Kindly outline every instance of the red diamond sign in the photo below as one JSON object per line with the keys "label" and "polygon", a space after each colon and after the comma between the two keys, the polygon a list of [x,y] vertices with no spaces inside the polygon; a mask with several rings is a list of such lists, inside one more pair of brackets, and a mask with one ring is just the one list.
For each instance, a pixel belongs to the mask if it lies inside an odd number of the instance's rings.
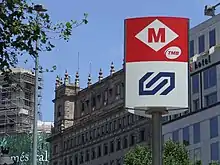
{"label": "red diamond sign", "polygon": [[125,52],[126,62],[130,62],[153,61],[172,61],[185,62],[189,59],[187,58],[188,54],[188,19],[184,18],[170,17],[143,17],[141,18],[132,18],[125,20]]}
{"label": "red diamond sign", "polygon": [[147,45],[153,49],[153,50],[158,51],[165,46],[178,37],[178,34],[177,34],[168,27],[163,23],[157,19],[151,23],[138,33],[135,37],[139,39],[139,40]]}

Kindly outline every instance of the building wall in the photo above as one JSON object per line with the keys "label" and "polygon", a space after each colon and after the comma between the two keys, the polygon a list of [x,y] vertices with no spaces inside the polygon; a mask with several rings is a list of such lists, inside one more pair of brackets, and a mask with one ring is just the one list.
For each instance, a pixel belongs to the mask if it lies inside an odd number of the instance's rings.
{"label": "building wall", "polygon": [[[219,107],[220,109],[220,105],[218,102],[218,104],[211,107],[187,116],[169,123],[164,124],[163,127],[163,133],[164,141],[166,141],[170,139],[179,142],[186,144],[188,145],[187,149],[189,150],[191,159],[194,160],[199,160],[201,159],[204,164],[208,164],[211,160],[211,159],[215,159],[219,160],[220,152],[219,144],[220,142],[220,114]],[[217,155],[213,153],[211,153],[211,145],[215,145],[216,146],[213,146],[218,148],[213,148],[213,150]]]}
{"label": "building wall", "polygon": [[[92,165],[115,164],[119,165],[123,163],[123,158],[128,149],[136,144],[149,143],[151,134],[149,126],[150,125],[149,121],[141,117],[130,114],[126,111],[124,111],[124,89],[123,72],[122,70],[84,89],[79,92],[74,83],[65,83],[59,86],[56,90],[56,96],[54,101],[55,105],[55,119],[54,128],[52,132],[52,135],[49,139],[52,145],[51,164],[68,165],[88,164]],[[71,100],[72,106],[68,106],[59,109],[58,107],[66,105],[65,103],[72,98]],[[68,116],[72,121],[72,126],[65,122]],[[61,113],[58,117],[57,114],[61,109]],[[91,154],[95,153],[94,159]],[[98,155],[99,151],[100,148],[101,155]],[[114,145],[113,149],[110,147]]]}
{"label": "building wall", "polygon": [[[219,123],[220,118],[219,114],[220,98],[220,52],[219,46],[220,42],[220,29],[219,31],[220,23],[220,14],[214,17],[190,30],[190,41],[191,68],[191,113],[163,124],[163,135],[165,141],[171,139],[175,141],[182,142],[187,145],[191,158],[195,161],[201,159],[204,164],[208,164],[212,160],[220,160],[219,143],[220,138],[219,137],[220,130]],[[195,42],[191,42],[192,40]]]}

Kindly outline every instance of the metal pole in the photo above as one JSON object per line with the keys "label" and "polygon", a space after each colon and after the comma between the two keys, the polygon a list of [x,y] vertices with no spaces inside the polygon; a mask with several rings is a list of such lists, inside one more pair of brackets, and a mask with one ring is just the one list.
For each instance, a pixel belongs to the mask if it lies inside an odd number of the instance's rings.
{"label": "metal pole", "polygon": [[162,122],[161,120],[162,116],[161,112],[153,112],[152,115],[152,156],[153,160],[152,165],[162,165],[162,126],[161,122]]}
{"label": "metal pole", "polygon": [[[39,69],[39,63],[38,46],[38,40],[37,38],[36,45],[36,50],[37,54],[36,52],[35,63],[35,89],[34,106],[34,113],[33,130],[33,148],[32,152],[33,150],[32,157],[32,165],[37,165],[37,144],[38,132],[37,128],[38,112],[38,85]],[[37,11],[37,25],[38,23],[38,18],[39,14]]]}

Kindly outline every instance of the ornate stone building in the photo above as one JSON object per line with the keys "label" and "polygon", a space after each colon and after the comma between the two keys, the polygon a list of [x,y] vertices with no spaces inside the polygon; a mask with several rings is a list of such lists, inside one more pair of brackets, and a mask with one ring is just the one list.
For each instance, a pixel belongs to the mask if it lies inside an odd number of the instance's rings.
{"label": "ornate stone building", "polygon": [[114,67],[112,63],[109,77],[103,78],[102,71],[99,72],[99,81],[93,84],[92,85],[90,74],[88,80],[88,87],[81,90],[79,84],[79,77],[78,72],[74,83],[70,83],[67,71],[63,83],[57,76],[54,103],[54,126],[51,137],[47,140],[51,143],[51,165],[123,165],[123,157],[130,147],[144,143],[149,145],[151,132],[150,129],[149,121],[141,117],[128,113],[124,108],[124,73],[123,69],[114,73]]}

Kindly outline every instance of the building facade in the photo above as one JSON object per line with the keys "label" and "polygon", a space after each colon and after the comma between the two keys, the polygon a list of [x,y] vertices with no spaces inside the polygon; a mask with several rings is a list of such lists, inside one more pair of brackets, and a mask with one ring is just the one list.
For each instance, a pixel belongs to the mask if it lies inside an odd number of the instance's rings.
{"label": "building facade", "polygon": [[167,122],[163,126],[163,130],[164,140],[172,139],[172,140],[185,143],[189,149],[190,157],[195,161],[201,160],[205,164],[207,164],[213,160],[220,160],[220,150],[219,146],[220,134],[220,118],[219,114],[220,102],[220,43],[220,14],[214,17],[191,29],[190,32],[190,40],[191,74],[191,106],[190,113]]}
{"label": "building facade", "polygon": [[[151,125],[150,120],[129,113],[123,109],[124,105],[124,69],[114,73],[114,67],[111,65],[111,71],[109,76],[102,80],[102,73],[99,74],[99,80],[96,84],[91,84],[91,78],[88,79],[88,88],[80,90],[78,75],[77,73],[75,83],[71,84],[68,79],[67,72],[63,83],[57,78],[54,103],[54,127],[52,130],[52,134],[48,140],[51,144],[51,165],[119,165],[123,164],[123,158],[125,154],[130,148],[136,144],[146,144],[150,145],[151,139]],[[196,160],[202,159],[205,164],[211,160],[215,160],[219,154],[217,141],[218,137],[215,131],[220,129],[217,123],[219,117],[218,104],[220,87],[217,82],[220,81],[220,71],[218,63],[220,63],[219,55],[220,33],[220,14],[189,30],[190,32],[190,49],[191,65],[190,69],[191,79],[191,109],[183,113],[166,117],[163,118],[163,135],[165,141],[169,139],[178,140],[187,144],[190,151],[190,156]],[[207,131],[211,131],[214,140],[209,140]],[[210,152],[215,153],[215,155],[210,157],[208,156]],[[209,121],[212,122],[210,130],[208,125]],[[212,145],[211,149],[206,147]],[[183,131],[188,132],[187,136]],[[199,121],[202,123],[200,127]],[[204,149],[196,149],[202,147]],[[195,134],[195,137],[190,135]]]}
{"label": "building facade", "polygon": [[113,73],[113,65],[112,68],[111,75],[103,80],[101,71],[99,77],[99,81],[91,86],[90,79],[88,81],[88,85],[87,89],[79,90],[77,77],[75,83],[71,84],[68,79],[68,75],[66,75],[63,85],[58,79],[57,82],[57,86],[55,91],[54,108],[55,106],[54,117],[54,126],[51,137],[48,140],[50,141],[52,149],[51,158],[51,165],[87,165],[85,164],[93,165],[123,165],[123,158],[128,149],[136,144],[149,143],[151,134],[150,131],[148,121],[141,117],[130,114],[123,109],[124,105],[124,87],[123,70]]}

